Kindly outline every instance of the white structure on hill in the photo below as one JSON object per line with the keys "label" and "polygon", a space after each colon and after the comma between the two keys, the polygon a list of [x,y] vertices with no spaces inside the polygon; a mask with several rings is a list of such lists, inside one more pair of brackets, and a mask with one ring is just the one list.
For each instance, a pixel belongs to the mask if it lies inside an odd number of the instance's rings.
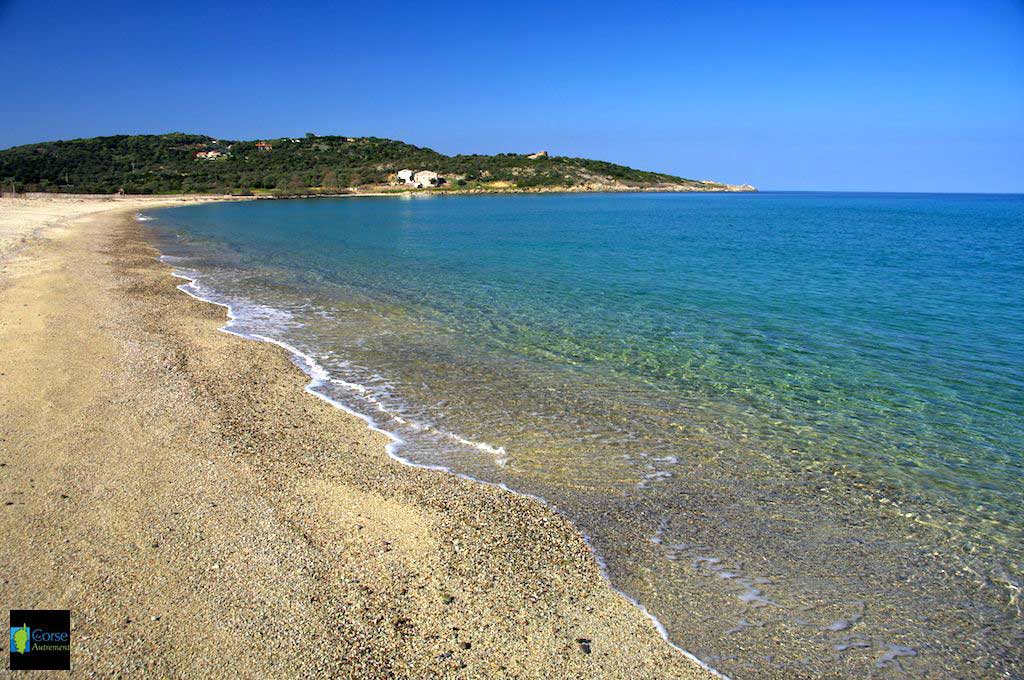
{"label": "white structure on hill", "polygon": [[423,188],[433,186],[437,186],[444,183],[444,180],[435,172],[427,170],[423,170],[416,173],[413,178],[413,184],[418,188]]}
{"label": "white structure on hill", "polygon": [[422,170],[417,172],[407,169],[402,169],[397,174],[397,179],[399,184],[420,188],[436,187],[445,184],[445,179],[435,172],[428,170]]}

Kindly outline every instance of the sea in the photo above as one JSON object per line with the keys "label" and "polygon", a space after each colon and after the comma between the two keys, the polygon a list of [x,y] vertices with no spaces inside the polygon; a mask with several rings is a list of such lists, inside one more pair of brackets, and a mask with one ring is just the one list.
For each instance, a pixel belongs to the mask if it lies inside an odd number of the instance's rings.
{"label": "sea", "polygon": [[542,498],[570,519],[588,539],[612,586],[656,616],[669,640],[730,677],[1022,677],[1024,640],[1024,195],[765,193],[750,194],[577,194],[355,197],[203,204],[147,212],[139,217],[188,293],[230,307],[227,331],[284,345],[311,380],[311,389],[366,417],[395,438],[391,454],[410,463],[449,470]]}

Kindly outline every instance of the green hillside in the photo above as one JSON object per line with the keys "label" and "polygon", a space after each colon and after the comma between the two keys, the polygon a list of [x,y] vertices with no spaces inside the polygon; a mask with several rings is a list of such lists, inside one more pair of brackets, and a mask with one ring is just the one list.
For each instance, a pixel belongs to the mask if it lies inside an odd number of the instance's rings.
{"label": "green hillside", "polygon": [[81,193],[113,193],[123,189],[127,193],[247,193],[283,195],[330,193],[352,190],[400,190],[394,173],[402,169],[433,170],[446,179],[443,185],[432,190],[632,190],[707,191],[753,190],[711,182],[703,182],[587,159],[551,156],[533,158],[520,154],[446,156],[435,151],[392,140],[378,138],[307,135],[300,139],[279,138],[254,141],[218,140],[207,136],[176,133],[160,135],[114,136],[30,144],[0,151],[0,178],[6,190],[13,184],[17,190]]}

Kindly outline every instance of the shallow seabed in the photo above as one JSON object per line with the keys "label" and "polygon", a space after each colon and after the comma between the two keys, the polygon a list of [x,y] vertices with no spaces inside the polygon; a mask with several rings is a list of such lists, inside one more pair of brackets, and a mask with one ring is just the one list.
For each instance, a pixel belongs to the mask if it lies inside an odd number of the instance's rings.
{"label": "shallow seabed", "polygon": [[199,295],[232,306],[234,331],[287,343],[313,358],[328,376],[318,389],[401,437],[404,458],[445,467],[547,498],[586,531],[616,585],[648,607],[665,625],[672,639],[723,672],[746,678],[786,671],[819,675],[1012,675],[1020,673],[1023,632],[1020,616],[1024,426],[1024,197],[831,194],[595,195],[353,199],[206,205],[151,213],[156,243]]}

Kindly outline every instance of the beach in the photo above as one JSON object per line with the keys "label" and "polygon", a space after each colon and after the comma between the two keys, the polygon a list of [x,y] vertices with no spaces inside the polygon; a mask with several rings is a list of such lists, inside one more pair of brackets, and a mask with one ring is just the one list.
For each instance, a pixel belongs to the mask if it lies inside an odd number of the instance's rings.
{"label": "beach", "polygon": [[0,555],[6,607],[72,610],[72,670],[80,674],[150,673],[168,676],[220,676],[228,669],[243,677],[319,675],[363,677],[487,676],[501,674],[522,677],[711,677],[710,673],[664,641],[650,618],[611,588],[583,537],[568,521],[539,502],[450,474],[406,466],[386,456],[387,436],[303,389],[310,381],[281,348],[219,332],[227,319],[224,308],[188,297],[145,239],[137,211],[212,198],[33,198],[0,200],[0,489],[6,538]]}
{"label": "beach", "polygon": [[670,639],[730,677],[863,677],[878,673],[905,678],[1012,674],[1019,661],[1019,488],[1012,482],[1016,445],[1013,387],[996,368],[1020,353],[1004,346],[1005,320],[1016,312],[1011,258],[975,257],[1004,250],[1020,204],[1014,197],[856,195],[852,194],[660,195],[638,193],[525,196],[381,197],[209,204],[143,212],[145,234],[191,295],[229,307],[227,332],[283,346],[311,380],[305,389],[371,420],[395,439],[390,453],[420,465],[438,466],[548,501],[585,534],[615,587],[643,604],[663,624]]}

